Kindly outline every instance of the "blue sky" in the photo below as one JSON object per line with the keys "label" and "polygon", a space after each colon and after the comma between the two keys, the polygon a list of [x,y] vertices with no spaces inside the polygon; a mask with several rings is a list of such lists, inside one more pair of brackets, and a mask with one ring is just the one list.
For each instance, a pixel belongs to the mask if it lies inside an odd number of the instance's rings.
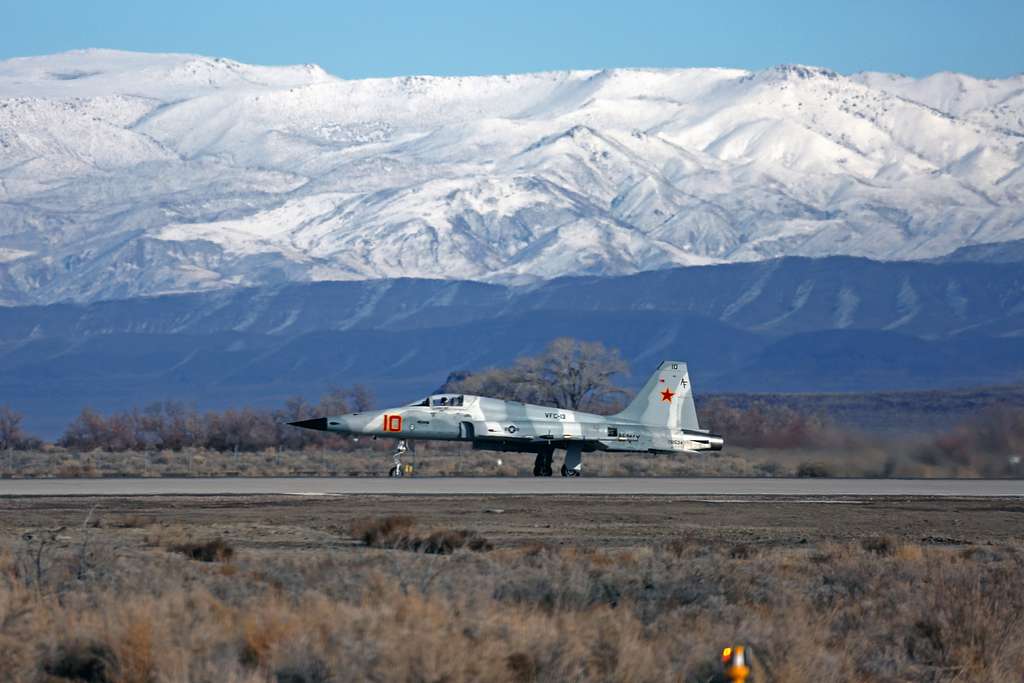
{"label": "blue sky", "polygon": [[759,68],[781,63],[802,63],[830,67],[842,72],[877,70],[922,75],[947,69],[988,78],[1024,72],[1024,0],[921,0],[789,2],[674,2],[651,0],[590,1],[442,2],[287,2],[191,0],[164,2],[0,0],[0,58],[41,54],[85,47],[105,47],[131,50],[191,52],[263,64],[317,63],[338,76],[357,77],[415,74],[477,74],[625,66],[681,67],[704,66]]}

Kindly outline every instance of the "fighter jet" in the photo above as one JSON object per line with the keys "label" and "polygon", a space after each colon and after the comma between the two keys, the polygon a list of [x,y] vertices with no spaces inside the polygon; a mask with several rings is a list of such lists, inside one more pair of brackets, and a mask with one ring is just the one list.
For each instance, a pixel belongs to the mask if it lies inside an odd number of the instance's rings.
{"label": "fighter jet", "polygon": [[407,449],[406,441],[415,439],[471,442],[474,449],[535,453],[534,476],[552,476],[553,451],[563,448],[565,455],[560,471],[563,477],[579,476],[582,471],[582,453],[598,451],[613,452],[677,453],[723,449],[724,438],[699,428],[686,362],[664,361],[627,408],[619,413],[609,416],[505,400],[460,394],[435,394],[401,407],[290,422],[292,426],[358,436],[389,437],[399,439],[390,476],[401,476],[406,473],[400,458]]}

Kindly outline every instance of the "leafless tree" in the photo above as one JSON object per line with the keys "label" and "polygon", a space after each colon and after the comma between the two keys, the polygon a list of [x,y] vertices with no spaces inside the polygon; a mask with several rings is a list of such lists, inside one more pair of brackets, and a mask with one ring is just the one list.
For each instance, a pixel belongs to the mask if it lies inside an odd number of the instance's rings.
{"label": "leafless tree", "polygon": [[519,358],[511,368],[494,368],[470,375],[445,389],[521,401],[544,403],[567,409],[585,409],[598,410],[618,404],[628,393],[614,383],[615,376],[628,374],[628,367],[617,350],[609,349],[599,342],[581,341],[564,337],[553,340],[541,355]]}
{"label": "leafless tree", "polygon": [[338,386],[333,386],[320,398],[319,409],[321,415],[341,415],[350,412],[348,390]]}
{"label": "leafless tree", "polygon": [[15,411],[8,405],[2,405],[0,408],[0,450],[5,450],[18,448],[25,440],[26,436],[22,430],[21,423],[23,419],[23,415]]}
{"label": "leafless tree", "polygon": [[348,398],[354,411],[358,412],[372,409],[376,403],[372,390],[361,384],[355,384],[348,392]]}
{"label": "leafless tree", "polygon": [[81,412],[68,426],[60,440],[61,445],[87,450],[109,446],[108,428],[106,420],[98,412],[86,406]]}
{"label": "leafless tree", "polygon": [[576,409],[617,396],[624,395],[624,391],[613,383],[614,376],[628,374],[628,366],[615,349],[609,349],[599,342],[580,341],[564,337],[553,340],[540,357],[532,360],[522,358],[517,364],[531,380],[547,391],[552,402],[558,407]]}

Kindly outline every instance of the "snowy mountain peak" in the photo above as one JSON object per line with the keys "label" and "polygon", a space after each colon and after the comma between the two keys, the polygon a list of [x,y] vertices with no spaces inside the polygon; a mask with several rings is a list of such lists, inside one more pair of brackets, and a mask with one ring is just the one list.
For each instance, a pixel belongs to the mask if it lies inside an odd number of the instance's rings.
{"label": "snowy mountain peak", "polygon": [[764,80],[805,80],[819,78],[835,81],[841,77],[837,72],[826,68],[795,64],[784,64],[772,67],[763,71],[751,74],[751,78],[760,78]]}
{"label": "snowy mountain peak", "polygon": [[962,246],[1024,238],[1024,76],[994,81],[942,73],[920,79],[871,72],[846,76],[815,66],[782,65],[756,72],[731,69],[615,69],[475,77],[415,76],[358,80],[338,79],[314,65],[267,67],[196,55],[82,50],[0,62],[0,304],[81,300],[295,281],[409,276],[521,282],[570,274],[622,274],[657,268],[794,255],[851,254],[891,260],[939,257]]}
{"label": "snowy mountain peak", "polygon": [[135,96],[167,101],[202,95],[218,89],[271,88],[294,87],[335,80],[317,65],[276,67],[254,66],[227,59],[175,53],[159,54],[130,52],[105,49],[83,49],[39,57],[16,58],[0,62],[0,96],[58,97]]}

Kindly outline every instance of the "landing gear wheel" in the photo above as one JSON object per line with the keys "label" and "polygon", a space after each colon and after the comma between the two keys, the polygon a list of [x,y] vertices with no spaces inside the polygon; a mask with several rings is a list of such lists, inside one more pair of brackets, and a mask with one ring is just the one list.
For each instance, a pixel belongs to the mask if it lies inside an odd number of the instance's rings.
{"label": "landing gear wheel", "polygon": [[563,464],[561,467],[561,476],[566,477],[579,477],[581,473],[579,470],[573,469],[569,469]]}

